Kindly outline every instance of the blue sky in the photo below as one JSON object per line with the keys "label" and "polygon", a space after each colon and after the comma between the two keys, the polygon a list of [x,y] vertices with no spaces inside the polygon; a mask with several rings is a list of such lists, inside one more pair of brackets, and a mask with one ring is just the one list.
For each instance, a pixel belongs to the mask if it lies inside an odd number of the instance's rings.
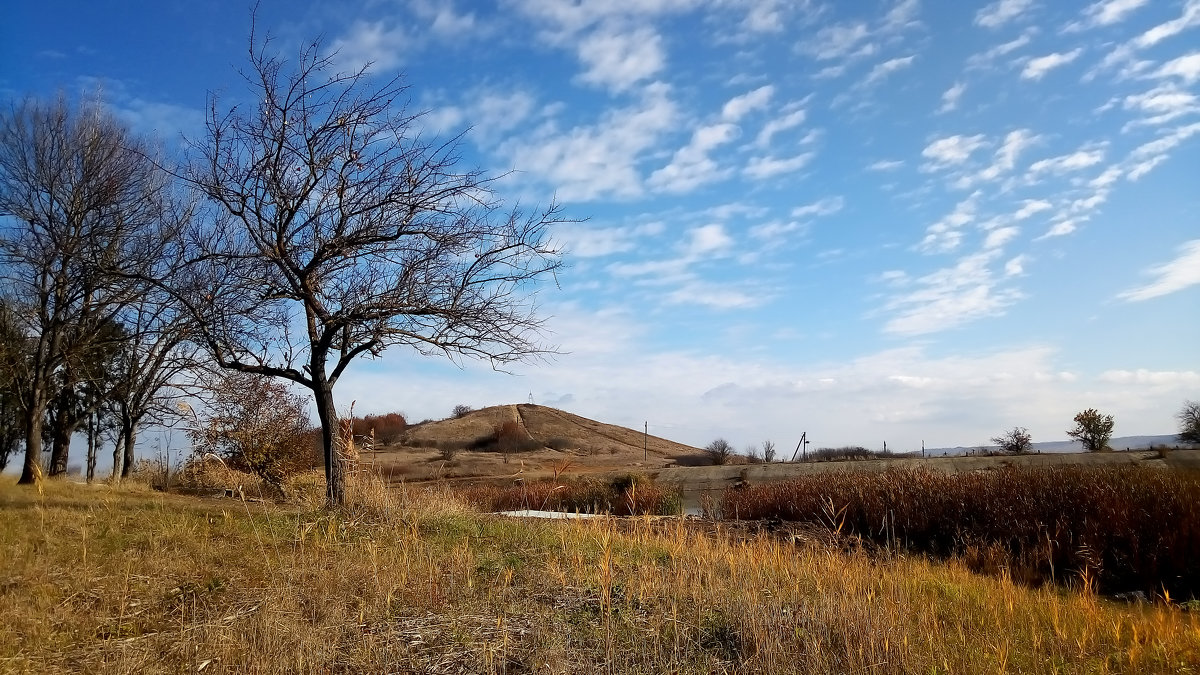
{"label": "blue sky", "polygon": [[[1200,0],[818,2],[803,0],[503,0],[493,3],[380,0],[334,3],[262,1],[258,20],[285,55],[318,35],[346,68],[369,61],[380,77],[403,72],[426,133],[447,136],[466,129],[463,163],[510,174],[499,184],[503,197],[540,204],[555,196],[582,222],[556,229],[570,266],[538,296],[561,356],[496,374],[484,364],[431,361],[398,349],[352,368],[337,390],[339,406],[362,412],[405,411],[411,419],[446,417],[452,406],[536,401],[591,417],[699,445],[723,435],[740,447],[769,438],[789,449],[805,430],[817,444],[899,448],[979,444],[1018,424],[1039,440],[1062,439],[1074,413],[1089,406],[1116,415],[1116,435],[1172,433],[1181,403],[1200,392]],[[250,11],[246,3],[144,2],[105,3],[45,1],[10,6],[0,34],[0,96],[99,95],[136,130],[161,135],[168,150],[200,133],[208,93],[233,104],[246,94],[235,70],[244,64]]]}

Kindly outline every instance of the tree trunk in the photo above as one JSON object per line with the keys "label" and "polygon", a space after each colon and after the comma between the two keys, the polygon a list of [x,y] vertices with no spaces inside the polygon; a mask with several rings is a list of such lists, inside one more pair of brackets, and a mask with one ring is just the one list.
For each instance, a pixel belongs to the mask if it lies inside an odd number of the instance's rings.
{"label": "tree trunk", "polygon": [[314,378],[313,390],[316,407],[321,426],[321,435],[327,488],[326,497],[328,506],[338,506],[344,502],[344,463],[338,449],[338,420],[331,387],[327,382]]}
{"label": "tree trunk", "polygon": [[96,421],[97,413],[94,411],[88,414],[87,439],[86,482],[90,484],[94,481],[97,450],[97,423]]}
{"label": "tree trunk", "polygon": [[41,473],[40,466],[42,450],[42,441],[43,425],[46,403],[41,391],[36,388],[31,394],[29,404],[25,408],[25,455],[22,472],[18,484],[34,484]]}
{"label": "tree trunk", "polygon": [[136,426],[127,420],[122,420],[123,427],[122,435],[124,443],[123,452],[123,465],[121,473],[121,478],[128,478],[131,474],[135,464],[134,450],[136,442]]}
{"label": "tree trunk", "polygon": [[117,481],[122,474],[122,451],[124,443],[124,431],[120,430],[114,445],[113,454],[113,460],[112,481]]}
{"label": "tree trunk", "polygon": [[63,395],[57,403],[57,411],[54,416],[54,427],[50,430],[52,440],[49,473],[51,477],[65,474],[68,466],[70,444],[75,425],[69,423],[70,412],[66,409],[72,402]]}

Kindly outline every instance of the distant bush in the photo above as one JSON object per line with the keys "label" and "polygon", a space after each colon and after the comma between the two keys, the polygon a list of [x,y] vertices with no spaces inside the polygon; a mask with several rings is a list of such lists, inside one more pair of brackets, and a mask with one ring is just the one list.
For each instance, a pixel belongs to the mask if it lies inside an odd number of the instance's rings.
{"label": "distant bush", "polygon": [[558,451],[570,449],[576,444],[567,439],[559,437],[549,439],[546,443],[546,446]]}
{"label": "distant bush", "polygon": [[864,447],[858,446],[844,446],[835,448],[819,448],[807,453],[807,461],[827,461],[858,460],[871,459],[872,453]]}
{"label": "distant bush", "polygon": [[383,445],[389,445],[400,441],[408,425],[403,413],[393,412],[380,415],[367,415],[353,420],[352,426],[355,437],[369,437],[373,435],[377,442]]}
{"label": "distant bush", "polygon": [[1007,454],[1021,454],[1028,453],[1032,448],[1032,439],[1031,435],[1025,427],[1014,427],[1013,429],[991,439],[992,443],[996,445],[1000,452]]}
{"label": "distant bush", "polygon": [[541,449],[543,447],[541,443],[528,437],[515,420],[510,420],[494,426],[492,432],[478,437],[467,446],[471,450],[487,452],[499,452],[507,456],[514,453],[528,452]]}
{"label": "distant bush", "polygon": [[1200,476],[1145,467],[1101,467],[1008,468],[984,473],[943,474],[929,471],[900,471],[826,474],[726,491],[720,507],[726,518],[777,518],[821,524],[881,545],[899,542],[915,550],[945,556],[957,555],[982,568],[997,567],[996,555],[1014,579],[1035,583],[1067,579],[1089,579],[1106,592],[1168,592],[1180,598],[1200,595]]}
{"label": "distant bush", "polygon": [[664,487],[639,474],[628,474],[605,480],[587,478],[564,481],[542,481],[505,488],[482,486],[466,489],[465,494],[468,499],[486,509],[495,511],[526,509],[590,513],[609,513],[615,515],[671,515],[681,512],[681,497],[677,489]]}
{"label": "distant bush", "polygon": [[472,407],[464,404],[458,404],[452,410],[452,418],[459,419],[474,411]]}
{"label": "distant bush", "polygon": [[723,438],[718,438],[706,446],[704,450],[707,456],[713,464],[718,466],[728,464],[734,455],[734,449],[732,445]]}

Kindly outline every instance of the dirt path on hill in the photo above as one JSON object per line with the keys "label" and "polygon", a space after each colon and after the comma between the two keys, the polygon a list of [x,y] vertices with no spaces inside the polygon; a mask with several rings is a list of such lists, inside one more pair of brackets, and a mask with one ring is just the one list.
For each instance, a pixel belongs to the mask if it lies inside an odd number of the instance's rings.
{"label": "dirt path on hill", "polygon": [[518,405],[513,405],[511,406],[518,427],[526,437],[531,440],[534,440],[526,425],[522,414]]}

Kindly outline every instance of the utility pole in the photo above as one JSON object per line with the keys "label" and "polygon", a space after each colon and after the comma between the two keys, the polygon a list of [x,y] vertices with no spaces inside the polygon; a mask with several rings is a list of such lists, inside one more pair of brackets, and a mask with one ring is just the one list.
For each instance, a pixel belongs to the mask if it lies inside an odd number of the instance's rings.
{"label": "utility pole", "polygon": [[648,461],[648,421],[644,421],[644,461]]}
{"label": "utility pole", "polygon": [[921,452],[923,459],[925,456],[925,444],[923,440],[921,442]]}

